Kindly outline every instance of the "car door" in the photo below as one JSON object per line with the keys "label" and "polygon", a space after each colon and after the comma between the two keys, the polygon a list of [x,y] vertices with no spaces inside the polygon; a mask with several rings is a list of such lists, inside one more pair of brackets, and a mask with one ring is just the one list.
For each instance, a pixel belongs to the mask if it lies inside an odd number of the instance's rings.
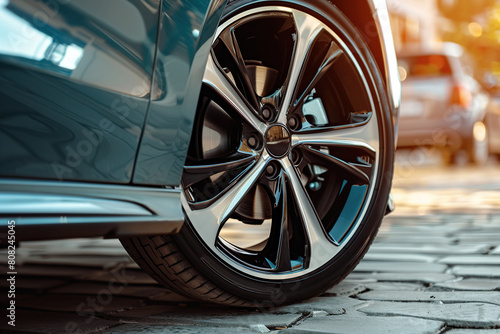
{"label": "car door", "polygon": [[0,162],[0,177],[10,177],[120,183],[127,183],[131,181],[137,151],[150,100],[159,18],[160,0],[0,0]]}

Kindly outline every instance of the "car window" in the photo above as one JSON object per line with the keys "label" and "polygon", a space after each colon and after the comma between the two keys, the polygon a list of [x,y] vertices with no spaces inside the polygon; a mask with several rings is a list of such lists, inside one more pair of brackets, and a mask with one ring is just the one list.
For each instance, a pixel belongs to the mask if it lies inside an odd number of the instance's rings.
{"label": "car window", "polygon": [[416,56],[399,57],[400,71],[405,71],[405,77],[427,77],[438,76],[451,75],[452,71],[447,57],[443,55],[420,55]]}

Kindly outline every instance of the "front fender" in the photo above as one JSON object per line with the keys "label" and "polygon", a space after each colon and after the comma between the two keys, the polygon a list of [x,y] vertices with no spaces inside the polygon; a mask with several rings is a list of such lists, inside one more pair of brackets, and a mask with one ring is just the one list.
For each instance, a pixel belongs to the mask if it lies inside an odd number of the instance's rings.
{"label": "front fender", "polygon": [[157,53],[152,91],[152,98],[141,141],[133,177],[133,184],[172,186],[180,185],[183,168],[189,145],[205,67],[216,30],[227,0],[183,1],[171,1],[163,0],[157,46]]}

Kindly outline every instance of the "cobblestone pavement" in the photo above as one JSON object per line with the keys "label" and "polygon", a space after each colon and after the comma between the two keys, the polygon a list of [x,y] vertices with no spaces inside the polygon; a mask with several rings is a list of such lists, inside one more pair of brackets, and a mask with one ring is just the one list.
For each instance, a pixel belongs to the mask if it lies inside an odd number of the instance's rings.
{"label": "cobblestone pavement", "polygon": [[[237,309],[197,303],[160,287],[132,262],[116,240],[99,240],[95,239],[24,243],[17,253],[18,267],[16,285],[16,327],[9,327],[4,314],[0,324],[0,331],[11,331],[45,333],[193,333],[330,333],[401,333],[500,334],[500,169],[494,161],[484,168],[441,169],[437,167],[420,165],[414,158],[402,156],[398,161],[394,192],[398,211],[386,218],[375,242],[359,266],[340,284],[319,297],[306,302],[270,310],[252,309]],[[7,283],[5,279],[0,282],[5,295]],[[8,272],[6,265],[0,265],[1,272]],[[4,311],[6,297],[1,298]]]}

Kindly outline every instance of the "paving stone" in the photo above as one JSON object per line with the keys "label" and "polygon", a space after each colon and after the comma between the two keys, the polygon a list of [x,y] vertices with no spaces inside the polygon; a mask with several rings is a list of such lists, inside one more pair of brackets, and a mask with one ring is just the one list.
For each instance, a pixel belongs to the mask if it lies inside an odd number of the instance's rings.
{"label": "paving stone", "polygon": [[[278,330],[282,333],[406,333],[500,334],[500,330],[454,329],[450,327],[471,326],[476,327],[499,326],[499,295],[500,267],[494,258],[500,258],[500,214],[493,213],[494,203],[490,200],[499,198],[498,184],[477,184],[477,175],[494,173],[500,182],[500,169],[493,165],[487,173],[482,169],[474,169],[475,177],[456,177],[469,173],[454,169],[428,179],[437,169],[416,171],[418,178],[409,182],[398,181],[404,186],[396,190],[403,194],[403,203],[398,205],[398,211],[384,220],[379,235],[356,271],[322,297],[302,303],[270,310],[236,309],[192,301],[163,289],[128,257],[118,240],[85,239],[44,242],[24,242],[20,250],[18,264],[27,263],[18,270],[23,278],[32,279],[29,290],[21,289],[18,298],[18,321],[21,314],[30,312],[38,315],[26,317],[24,330],[45,330],[49,332],[63,332],[65,324],[72,321],[77,325],[89,319],[93,319],[90,325],[97,324],[98,319],[78,315],[75,309],[89,298],[96,298],[102,289],[109,289],[109,284],[116,281],[116,274],[125,274],[124,284],[119,286],[108,306],[97,315],[105,315],[107,320],[101,327],[82,327],[84,332],[129,333],[260,333]],[[485,203],[478,202],[469,214],[453,214],[467,209],[460,209],[471,198],[479,200],[487,187]],[[419,206],[429,198],[434,201],[444,196],[444,203],[423,203],[422,208],[433,215],[420,215]],[[415,203],[407,202],[416,186],[420,189],[418,194],[424,196]],[[37,297],[32,294],[35,287],[50,288],[50,293]],[[38,284],[45,279],[60,279],[64,285]],[[452,173],[459,184],[450,187],[445,184],[449,179],[448,173]],[[27,311],[23,308],[45,308],[53,312]],[[474,186],[464,189],[463,183]],[[443,329],[444,321],[450,326]]]}
{"label": "paving stone", "polygon": [[[500,234],[500,225],[493,225],[485,227],[486,226],[472,224],[471,226],[459,229],[455,229],[455,231],[452,231],[453,234],[459,236],[484,236],[492,234]],[[483,219],[477,219],[474,221],[479,221]],[[488,222],[492,221],[488,218]]]}
{"label": "paving stone", "polygon": [[478,233],[484,233],[484,231],[492,231],[492,233],[500,233],[500,226],[497,219],[498,214],[494,214],[492,213],[487,217],[481,216],[477,216],[472,222],[489,223],[488,225],[483,225],[477,226],[473,224],[471,228],[471,232]]}
{"label": "paving stone", "polygon": [[193,302],[193,300],[194,299],[183,296],[177,294],[173,292],[167,292],[160,295],[155,296],[148,298],[151,300],[158,302],[172,302],[176,303],[183,302]]}
{"label": "paving stone", "polygon": [[420,217],[413,219],[413,224],[408,224],[403,217],[396,219],[392,221],[391,227],[389,231],[391,233],[406,233],[417,232],[421,234],[424,233],[429,234],[429,232],[433,233],[434,231],[438,235],[445,236],[451,233],[456,232],[459,228],[457,224],[450,224],[445,222],[444,219],[433,220],[433,223],[431,224],[420,225],[419,222],[424,219],[429,223],[429,216],[427,219]]}
{"label": "paving stone", "polygon": [[377,281],[392,282],[403,282],[426,283],[433,283],[444,282],[456,279],[456,276],[450,274],[432,273],[358,273],[354,272],[356,273],[351,273],[348,277],[351,279],[376,279]]}
{"label": "paving stone", "polygon": [[[105,334],[121,334],[125,333],[144,334],[165,334],[169,333],[182,334],[224,334],[263,333],[263,331],[258,331],[249,327],[232,327],[228,328],[220,327],[211,327],[188,325],[190,326],[174,326],[166,324],[126,324],[118,326],[106,330]],[[264,326],[269,333],[271,331]]]}
{"label": "paving stone", "polygon": [[90,281],[101,282],[108,282],[113,281],[126,282],[129,284],[155,285],[159,285],[157,281],[152,278],[147,274],[141,270],[125,269],[120,269],[122,270],[104,271],[100,272],[86,278],[86,280]]}
{"label": "paving stone", "polygon": [[457,239],[458,239],[460,243],[472,243],[479,242],[483,243],[487,242],[488,243],[497,244],[500,239],[500,233],[495,233],[492,231],[487,232],[489,233],[480,233],[472,234],[472,233],[461,235],[457,235]]}
{"label": "paving stone", "polygon": [[[100,290],[108,288],[109,283],[104,283],[78,282],[74,282],[76,283],[71,283],[61,287],[55,288],[50,290],[50,293],[59,294],[87,295],[93,295],[97,294]],[[123,289],[123,287],[120,288]]]}
{"label": "paving stone", "polygon": [[452,329],[452,330],[445,332],[448,334],[500,334],[500,329]]}
{"label": "paving stone", "polygon": [[247,327],[259,324],[272,328],[279,327],[287,327],[298,321],[302,316],[302,314],[293,314],[280,311],[279,313],[246,309],[242,309],[227,307],[219,307],[212,305],[202,306],[194,304],[193,305],[175,306],[150,305],[114,314],[113,317],[119,319],[128,319],[135,318],[142,322],[149,322],[158,324],[199,326],[216,327],[220,326],[225,327],[233,326],[238,327]]}
{"label": "paving stone", "polygon": [[344,280],[337,285],[330,289],[325,292],[325,295],[336,296],[352,296],[357,294],[367,289],[366,288],[362,283],[355,281],[346,281]]}
{"label": "paving stone", "polygon": [[460,290],[483,291],[491,291],[496,289],[500,289],[500,279],[477,279],[468,278],[458,281],[447,282],[439,283],[435,284],[435,287],[439,287],[456,290]]}
{"label": "paving stone", "polygon": [[448,326],[464,328],[472,327],[475,328],[490,328],[500,325],[499,316],[500,318],[500,307],[495,305],[480,303],[467,303],[445,304],[434,303],[396,302],[372,302],[368,306],[362,307],[358,310],[369,315],[378,316],[406,316],[441,321],[445,322]]}
{"label": "paving stone", "polygon": [[95,295],[71,295],[63,294],[59,295],[55,294],[35,296],[21,300],[16,303],[16,307],[27,309],[49,311],[64,312],[87,315],[93,315],[101,313],[115,312],[136,307],[142,306],[143,304],[140,299],[112,295],[109,290],[105,290]]}
{"label": "paving stone", "polygon": [[424,288],[423,284],[410,283],[388,282],[379,282],[375,283],[370,283],[364,284],[365,287],[370,290],[377,291],[416,291],[424,289]]}
{"label": "paving stone", "polygon": [[319,317],[328,316],[328,313],[325,311],[314,311],[310,313],[310,317]]}
{"label": "paving stone", "polygon": [[[446,230],[442,228],[442,224],[436,224],[433,229],[431,234],[431,229],[427,226],[422,228],[410,227],[405,227],[395,226],[389,230],[383,231],[380,235],[385,237],[396,238],[400,238],[401,240],[405,240],[409,238],[425,238],[429,237],[436,238],[436,240],[441,240],[441,238],[447,239],[450,237],[449,235],[452,230]],[[456,233],[456,227],[455,230]]]}
{"label": "paving stone", "polygon": [[399,222],[394,222],[390,229],[390,230],[385,231],[385,233],[397,236],[406,237],[413,236],[424,237],[428,236],[437,237],[448,237],[450,233],[456,232],[459,228],[456,226],[446,225],[443,221],[439,221],[434,224],[430,225],[403,225]]}
{"label": "paving stone", "polygon": [[181,313],[172,313],[152,316],[148,319],[164,322],[168,324],[173,323],[200,325],[211,327],[215,327],[219,326],[226,327],[249,327],[253,325],[263,325],[269,328],[275,328],[277,327],[286,328],[295,323],[303,316],[300,314],[285,314],[263,313],[251,313],[247,311],[243,313],[239,313],[229,310],[225,312],[211,312],[206,310],[201,310],[198,312],[193,312],[193,308]]}
{"label": "paving stone", "polygon": [[[500,256],[485,255],[481,256],[482,255],[476,256],[472,256],[449,256],[441,259],[437,262],[452,265],[500,265]],[[499,241],[500,243],[500,238]]]}
{"label": "paving stone", "polygon": [[348,276],[348,277],[343,280],[342,282],[348,282],[350,283],[361,284],[376,283],[377,281],[376,279],[368,278],[353,279]]}
{"label": "paving stone", "polygon": [[360,306],[366,302],[355,299],[341,296],[342,297],[320,297],[311,299],[307,301],[286,306],[282,307],[276,308],[276,311],[282,313],[299,313],[306,314],[315,311],[324,311],[332,315],[337,315],[346,313],[347,310],[355,309]]}
{"label": "paving stone", "polygon": [[[112,316],[118,319],[130,319],[134,321],[145,321],[144,319],[148,318],[153,315],[166,314],[175,312],[179,312],[181,310],[188,310],[185,305],[180,307],[176,302],[176,305],[166,304],[149,304],[149,303],[145,306],[137,307],[129,310],[125,310]],[[158,321],[150,321],[152,324]]]}
{"label": "paving stone", "polygon": [[379,272],[412,273],[444,273],[447,268],[447,266],[443,264],[431,263],[398,262],[384,261],[362,261],[354,270],[354,272]]}
{"label": "paving stone", "polygon": [[269,328],[268,328],[262,324],[253,324],[255,325],[250,325],[249,328],[252,332],[262,333],[266,333],[270,332]]}
{"label": "paving stone", "polygon": [[[396,222],[401,225],[405,226],[409,225],[418,226],[422,225],[418,225],[418,221],[425,219],[426,222],[433,224],[442,223],[442,217],[438,215],[428,216],[424,216],[416,214],[410,215],[402,215],[395,211],[395,213],[385,217],[383,221],[392,222]],[[413,188],[413,186],[410,187]]]}
{"label": "paving stone", "polygon": [[369,253],[381,252],[407,254],[421,254],[444,255],[471,254],[485,254],[490,249],[490,245],[486,244],[466,245],[438,245],[440,246],[426,244],[416,245],[395,244],[385,243],[375,243],[370,248]]}
{"label": "paving stone", "polygon": [[400,243],[404,241],[405,244],[423,244],[423,243],[427,244],[448,245],[452,243],[457,238],[453,238],[442,236],[430,236],[429,234],[415,235],[410,234],[406,235],[391,235],[381,236],[382,239],[387,242],[398,242]]}
{"label": "paving stone", "polygon": [[456,275],[468,277],[481,277],[496,278],[500,278],[500,266],[455,266],[452,268],[452,272]]}
{"label": "paving stone", "polygon": [[438,258],[438,256],[423,255],[419,254],[397,253],[389,253],[373,252],[369,252],[364,256],[363,261],[384,261],[407,262],[415,262],[430,263],[435,262]]}
{"label": "paving stone", "polygon": [[[68,279],[60,278],[33,277],[23,277],[18,274],[16,277],[16,289],[22,289],[31,290],[38,293],[56,287],[69,283]],[[9,283],[3,278],[0,282],[0,287],[7,287]]]}
{"label": "paving stone", "polygon": [[64,313],[57,313],[41,311],[36,311],[16,309],[16,327],[8,326],[6,321],[0,321],[0,332],[9,333],[21,332],[26,333],[62,333],[66,334],[71,333],[82,333],[99,332],[111,327],[118,325],[118,321],[112,320],[105,320],[94,317],[83,317],[76,314]]}
{"label": "paving stone", "polygon": [[[384,218],[384,222],[394,224],[398,228],[419,228],[421,229],[428,228],[428,226],[438,226],[443,225],[445,221],[448,217],[448,215],[442,215],[438,214],[432,215],[408,215],[410,214],[403,215],[399,214],[397,210],[393,215],[388,216]],[[468,217],[465,215],[461,215],[457,223],[468,223],[474,216]]]}
{"label": "paving stone", "polygon": [[439,332],[444,324],[443,322],[430,320],[405,317],[373,317],[364,315],[361,313],[357,313],[334,316],[330,316],[319,318],[306,319],[299,324],[288,329],[279,332],[280,334],[319,333],[332,334],[336,333],[349,334],[384,334],[388,333],[403,334],[434,334]]}
{"label": "paving stone", "polygon": [[[113,283],[111,288],[116,295],[144,298],[151,298],[161,296],[167,293],[171,293],[170,291],[157,285],[153,286],[143,285],[121,285]],[[72,294],[95,295],[103,289],[109,289],[110,287],[109,283],[104,282],[100,283],[94,282],[76,282],[58,288],[52,289],[49,293],[62,294]]]}
{"label": "paving stone", "polygon": [[500,292],[488,291],[489,292],[480,291],[482,292],[476,291],[472,292],[468,291],[452,292],[426,291],[371,291],[360,294],[356,297],[362,300],[396,301],[402,301],[409,302],[413,301],[424,302],[464,303],[486,303],[500,306]]}

